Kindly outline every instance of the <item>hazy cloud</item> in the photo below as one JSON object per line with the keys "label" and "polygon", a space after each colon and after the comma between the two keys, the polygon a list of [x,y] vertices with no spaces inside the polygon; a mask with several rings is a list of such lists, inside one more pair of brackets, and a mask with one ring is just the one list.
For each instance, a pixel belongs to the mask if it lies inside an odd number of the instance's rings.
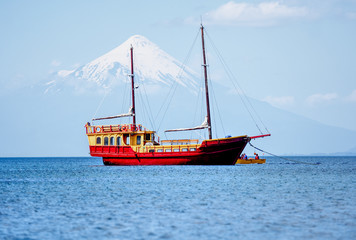
{"label": "hazy cloud", "polygon": [[332,93],[322,94],[316,93],[318,94],[314,94],[306,98],[306,103],[311,106],[313,106],[327,102],[329,102],[338,98],[338,95],[336,93]]}
{"label": "hazy cloud", "polygon": [[80,67],[81,66],[82,66],[80,63],[76,63],[71,66],[72,69],[76,69]]}
{"label": "hazy cloud", "polygon": [[295,100],[293,96],[283,96],[279,97],[267,96],[267,97],[263,99],[263,100],[267,102],[273,106],[278,107],[284,107],[289,106],[294,104]]}
{"label": "hazy cloud", "polygon": [[305,17],[309,15],[309,10],[305,7],[298,7],[288,6],[278,1],[272,2],[264,2],[256,4],[250,3],[238,3],[231,1],[209,12],[204,15],[203,21],[211,24],[224,25],[234,25],[265,26],[274,25],[279,22],[289,19],[301,18]]}

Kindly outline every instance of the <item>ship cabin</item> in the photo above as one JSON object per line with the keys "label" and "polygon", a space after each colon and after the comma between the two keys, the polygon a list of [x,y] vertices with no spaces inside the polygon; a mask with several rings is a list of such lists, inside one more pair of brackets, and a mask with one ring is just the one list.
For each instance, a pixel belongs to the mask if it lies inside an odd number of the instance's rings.
{"label": "ship cabin", "polygon": [[91,154],[100,153],[117,153],[124,152],[129,147],[131,147],[133,151],[142,153],[147,152],[160,152],[164,153],[173,152],[189,152],[196,151],[200,145],[198,139],[163,140],[161,142],[155,131],[148,130],[141,125],[125,124],[113,125],[91,126],[89,122],[85,125]]}

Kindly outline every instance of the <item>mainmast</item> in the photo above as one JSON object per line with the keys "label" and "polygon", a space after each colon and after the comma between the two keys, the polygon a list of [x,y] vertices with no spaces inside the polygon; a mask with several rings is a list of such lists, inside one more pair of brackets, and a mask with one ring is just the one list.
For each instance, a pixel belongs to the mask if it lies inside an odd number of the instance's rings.
{"label": "mainmast", "polygon": [[209,96],[208,85],[207,70],[206,57],[205,53],[204,34],[204,28],[202,24],[201,27],[201,32],[202,42],[203,60],[204,73],[205,83],[206,102],[207,110],[207,120],[209,136],[209,139],[212,139],[211,119],[210,114],[210,109]]}
{"label": "mainmast", "polygon": [[130,49],[131,57],[131,72],[130,77],[131,75],[132,95],[132,106],[133,120],[133,124],[135,127],[136,123],[135,106],[135,93],[134,88],[135,90],[134,83],[134,76],[133,59],[133,49],[132,45]]}

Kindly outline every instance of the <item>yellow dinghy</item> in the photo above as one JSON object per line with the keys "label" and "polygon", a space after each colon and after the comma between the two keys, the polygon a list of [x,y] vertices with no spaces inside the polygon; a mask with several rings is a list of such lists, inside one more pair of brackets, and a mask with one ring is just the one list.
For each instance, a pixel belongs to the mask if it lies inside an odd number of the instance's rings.
{"label": "yellow dinghy", "polygon": [[251,159],[238,159],[235,164],[264,164],[266,161],[266,159],[253,159],[249,158]]}

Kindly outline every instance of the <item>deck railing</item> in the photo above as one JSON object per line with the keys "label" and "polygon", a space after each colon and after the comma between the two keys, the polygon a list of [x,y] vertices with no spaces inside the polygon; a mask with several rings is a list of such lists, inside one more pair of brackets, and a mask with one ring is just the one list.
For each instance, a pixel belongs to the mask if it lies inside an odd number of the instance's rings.
{"label": "deck railing", "polygon": [[185,145],[194,144],[198,144],[199,140],[200,139],[180,139],[178,140],[161,140],[161,144],[164,145]]}
{"label": "deck railing", "polygon": [[134,151],[137,152],[143,153],[154,152],[162,152],[160,153],[167,152],[190,152],[198,150],[196,149],[201,145],[197,144],[191,144],[187,145],[165,145],[145,146],[131,146]]}
{"label": "deck railing", "polygon": [[127,124],[109,125],[95,126],[91,126],[87,124],[85,127],[86,127],[86,133],[88,134],[105,133],[109,133],[128,132],[133,132],[146,131],[146,127],[145,129],[141,124],[136,125],[132,124]]}

